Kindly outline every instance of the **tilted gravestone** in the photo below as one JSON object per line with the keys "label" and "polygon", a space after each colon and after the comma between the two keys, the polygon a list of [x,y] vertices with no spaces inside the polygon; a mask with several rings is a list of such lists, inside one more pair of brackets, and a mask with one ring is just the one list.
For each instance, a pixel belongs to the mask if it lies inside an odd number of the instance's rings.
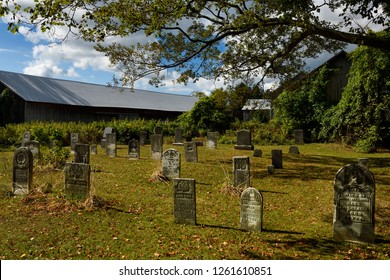
{"label": "tilted gravestone", "polygon": [[162,171],[163,175],[171,180],[174,178],[180,178],[181,162],[180,154],[177,150],[173,149],[169,149],[165,151],[164,150],[162,157]]}
{"label": "tilted gravestone", "polygon": [[65,163],[65,194],[75,198],[82,199],[87,199],[90,195],[90,165],[81,163]]}
{"label": "tilted gravestone", "polygon": [[116,133],[107,133],[106,136],[106,144],[105,142],[106,148],[106,155],[110,157],[116,157],[117,152],[116,141]]}
{"label": "tilted gravestone", "polygon": [[233,159],[233,164],[234,186],[243,189],[250,187],[250,160],[248,156],[234,156]]}
{"label": "tilted gravestone", "polygon": [[135,139],[133,139],[129,141],[128,146],[128,155],[129,159],[139,159],[140,157],[140,148],[139,141]]}
{"label": "tilted gravestone", "polygon": [[251,187],[244,190],[241,195],[240,218],[240,224],[242,229],[246,229],[252,231],[262,231],[263,202],[263,198],[261,194],[257,189]]}
{"label": "tilted gravestone", "polygon": [[174,196],[174,219],[175,223],[184,224],[196,225],[196,183],[194,179],[184,178],[173,178]]}
{"label": "tilted gravestone", "polygon": [[302,129],[297,129],[295,130],[294,131],[294,138],[295,144],[304,144],[304,134]]}
{"label": "tilted gravestone", "polygon": [[289,153],[292,154],[300,154],[299,149],[297,146],[290,146],[289,149]]}
{"label": "tilted gravestone", "polygon": [[152,135],[151,136],[151,158],[155,160],[161,160],[162,156],[163,148],[163,135],[161,134],[154,134]]}
{"label": "tilted gravestone", "polygon": [[184,143],[184,148],[185,158],[186,162],[198,162],[198,154],[196,142],[195,142],[191,141],[193,142],[188,142]]}
{"label": "tilted gravestone", "polygon": [[23,147],[16,149],[14,154],[13,161],[13,189],[12,191],[14,195],[27,195],[29,192],[32,184],[33,176],[33,156],[30,150]]}
{"label": "tilted gravestone", "polygon": [[218,138],[218,132],[207,132],[207,139],[206,148],[212,149],[216,149],[217,148]]}
{"label": "tilted gravestone", "polygon": [[253,150],[254,148],[254,147],[251,143],[251,134],[250,130],[246,130],[245,129],[241,130],[238,130],[236,133],[236,144],[234,147],[234,149],[241,150]]}
{"label": "tilted gravestone", "polygon": [[177,127],[176,129],[175,127],[175,139],[173,145],[183,145],[182,136],[182,129]]}
{"label": "tilted gravestone", "polygon": [[272,165],[273,165],[275,169],[282,169],[283,167],[283,165],[282,150],[278,150],[274,149],[276,150],[271,150],[272,161]]}
{"label": "tilted gravestone", "polygon": [[374,227],[375,223],[374,219],[375,209],[375,197],[376,191],[374,178],[371,172],[366,168],[357,164],[343,166],[336,174],[334,184],[334,207],[333,230],[333,237],[338,241],[346,241],[368,243],[373,242],[375,238]]}
{"label": "tilted gravestone", "polygon": [[139,138],[139,142],[140,146],[145,146],[143,145],[147,144],[147,140],[148,134],[146,131],[140,131]]}
{"label": "tilted gravestone", "polygon": [[79,163],[90,164],[90,148],[89,144],[81,144],[77,143],[79,144],[75,144],[74,151],[74,161],[75,163]]}
{"label": "tilted gravestone", "polygon": [[70,138],[71,151],[74,152],[75,145],[78,143],[79,143],[79,134],[77,133],[71,133]]}

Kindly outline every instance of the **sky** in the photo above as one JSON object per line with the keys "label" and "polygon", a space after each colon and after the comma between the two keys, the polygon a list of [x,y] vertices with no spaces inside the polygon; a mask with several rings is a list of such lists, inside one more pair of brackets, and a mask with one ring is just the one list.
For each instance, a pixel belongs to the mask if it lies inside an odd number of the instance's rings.
{"label": "sky", "polygon": [[[30,31],[22,28],[19,34],[13,34],[7,31],[7,25],[4,18],[0,20],[0,70],[61,79],[71,80],[104,85],[112,82],[113,77],[116,73],[115,68],[111,67],[108,58],[102,53],[96,51],[91,43],[72,37],[61,44],[53,44],[53,38],[39,30]],[[219,88],[224,86],[223,81],[215,82],[217,81],[201,79],[197,82],[186,85],[180,84],[174,84],[173,79],[179,75],[174,72],[170,72],[170,77],[165,82],[165,86],[156,87],[149,84],[148,79],[144,78],[136,82],[134,86],[137,89],[141,89],[169,93],[189,95],[199,91],[209,93],[214,89]],[[333,55],[325,53],[315,60],[307,60],[307,68],[315,68],[331,57]],[[127,38],[127,40],[139,41],[145,40],[139,34],[132,38]],[[270,81],[265,87],[270,87],[274,81]],[[61,31],[59,28],[56,35],[61,37]]]}

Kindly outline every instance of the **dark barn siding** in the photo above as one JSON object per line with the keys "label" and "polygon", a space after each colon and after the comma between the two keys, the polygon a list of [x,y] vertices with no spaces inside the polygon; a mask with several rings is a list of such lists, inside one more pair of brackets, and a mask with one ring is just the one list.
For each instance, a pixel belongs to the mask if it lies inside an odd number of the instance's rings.
{"label": "dark barn siding", "polygon": [[351,63],[345,55],[339,55],[332,60],[328,63],[328,67],[337,70],[331,74],[327,86],[327,97],[329,101],[336,103],[341,99],[342,92],[348,81],[348,73],[351,67]]}

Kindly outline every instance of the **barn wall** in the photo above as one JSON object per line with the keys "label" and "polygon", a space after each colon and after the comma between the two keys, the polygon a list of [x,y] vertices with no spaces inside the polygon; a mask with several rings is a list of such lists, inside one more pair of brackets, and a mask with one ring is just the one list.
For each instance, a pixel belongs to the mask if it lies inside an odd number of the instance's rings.
{"label": "barn wall", "polygon": [[329,80],[327,86],[327,97],[329,101],[337,103],[341,98],[342,93],[343,89],[347,84],[348,80],[348,73],[351,66],[351,62],[344,56],[339,56],[333,60],[329,64],[329,68],[334,69],[338,69],[330,75]]}

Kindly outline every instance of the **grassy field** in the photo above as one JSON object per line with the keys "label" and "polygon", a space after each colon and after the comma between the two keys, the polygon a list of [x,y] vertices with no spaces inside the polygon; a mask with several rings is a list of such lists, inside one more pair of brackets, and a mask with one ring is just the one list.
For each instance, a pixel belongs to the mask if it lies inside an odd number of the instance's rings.
{"label": "grassy field", "polygon": [[[97,155],[91,155],[91,182],[93,198],[82,202],[69,200],[64,197],[64,172],[40,165],[34,165],[33,193],[25,197],[12,197],[8,195],[12,187],[12,151],[0,152],[0,259],[149,259],[189,259],[193,260],[212,259],[246,260],[251,259],[390,259],[390,153],[358,154],[340,145],[326,144],[306,144],[299,147],[301,155],[288,154],[288,146],[255,146],[264,152],[261,158],[252,157],[253,151],[235,151],[232,145],[219,145],[215,151],[199,147],[199,163],[187,163],[184,158],[183,147],[164,145],[164,149],[175,147],[182,155],[181,177],[196,179],[197,213],[197,226],[175,224],[173,217],[173,183],[153,181],[153,174],[161,169],[161,162],[150,159],[150,146],[142,146],[140,159],[136,161],[127,159],[127,147],[119,145],[117,158],[108,158],[100,147]],[[376,243],[365,245],[346,242],[335,242],[332,237],[333,197],[333,180],[338,169],[347,164],[356,163],[359,157],[370,157],[370,169],[376,179]],[[252,232],[241,230],[239,222],[240,212],[239,196],[228,192],[227,183],[232,182],[232,156],[250,155],[251,167],[251,185],[262,192],[264,201],[263,232]],[[271,164],[271,149],[283,149],[283,169],[277,170],[274,175],[267,175],[267,165]]]}

